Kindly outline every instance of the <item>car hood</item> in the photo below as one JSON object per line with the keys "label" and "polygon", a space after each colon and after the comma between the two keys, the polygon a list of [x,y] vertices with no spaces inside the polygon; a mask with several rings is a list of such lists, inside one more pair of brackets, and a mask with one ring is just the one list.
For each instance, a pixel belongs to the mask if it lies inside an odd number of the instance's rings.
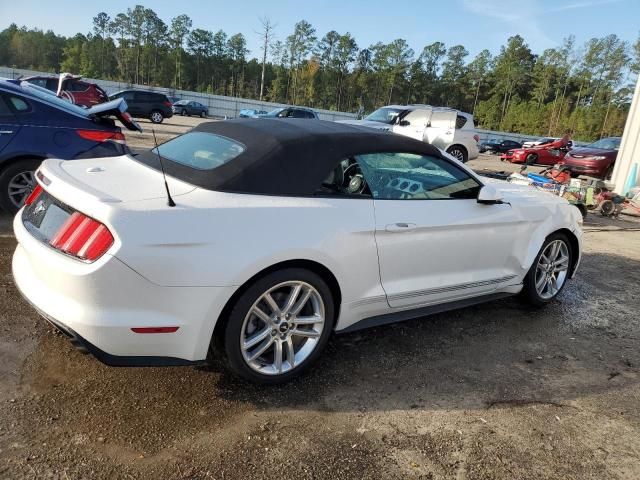
{"label": "car hood", "polygon": [[340,120],[336,122],[339,123],[348,124],[356,126],[362,126],[370,128],[374,128],[379,130],[390,131],[392,130],[392,126],[381,122],[370,121],[366,120]]}
{"label": "car hood", "polygon": [[604,156],[614,158],[617,156],[617,151],[613,150],[606,150],[594,148],[582,147],[571,149],[570,154],[571,157],[580,158],[585,157]]}
{"label": "car hood", "polygon": [[485,178],[483,182],[489,184],[498,190],[504,201],[514,204],[538,204],[551,205],[568,204],[567,200],[554,194],[548,192],[528,185],[520,185],[497,179]]}
{"label": "car hood", "polygon": [[[45,160],[38,171],[48,180],[43,182],[48,190],[52,190],[52,194],[63,201],[70,195],[74,196],[88,196],[96,200],[107,203],[118,203],[145,200],[166,197],[164,182],[161,172],[145,165],[135,160],[130,156],[125,156],[88,159],[79,159],[67,161],[52,159]],[[175,197],[186,194],[197,188],[172,177],[167,177],[167,181],[171,195]]]}

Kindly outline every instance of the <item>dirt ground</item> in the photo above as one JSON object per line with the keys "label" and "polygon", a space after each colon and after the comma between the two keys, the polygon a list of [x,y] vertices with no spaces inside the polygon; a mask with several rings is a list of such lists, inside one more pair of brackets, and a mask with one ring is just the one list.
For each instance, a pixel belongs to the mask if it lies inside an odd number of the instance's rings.
{"label": "dirt ground", "polygon": [[[585,226],[585,256],[577,278],[569,283],[560,300],[541,310],[530,310],[514,298],[357,333],[335,336],[318,364],[304,377],[278,388],[255,387],[235,379],[217,364],[204,368],[111,368],[73,349],[68,341],[52,329],[21,299],[12,282],[10,263],[15,244],[6,215],[0,218],[0,478],[57,478],[61,479],[160,478],[204,479],[291,478],[379,479],[384,478],[464,479],[640,479],[640,299],[636,290],[640,284],[640,224],[626,220],[609,221],[590,215]],[[499,169],[501,162],[485,156],[473,162]],[[163,128],[187,129],[183,123]]]}

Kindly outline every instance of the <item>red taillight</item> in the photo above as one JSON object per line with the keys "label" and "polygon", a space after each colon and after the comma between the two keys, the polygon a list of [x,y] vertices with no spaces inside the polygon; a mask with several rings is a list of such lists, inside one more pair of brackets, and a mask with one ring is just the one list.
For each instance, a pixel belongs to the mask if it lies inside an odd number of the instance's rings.
{"label": "red taillight", "polygon": [[168,101],[163,101],[163,105],[167,106],[168,108],[172,108],[172,103]]}
{"label": "red taillight", "polygon": [[111,246],[115,240],[106,226],[97,221],[86,216],[78,212],[74,212],[65,222],[49,242],[51,246],[63,252],[81,259],[90,261],[94,261],[101,257]]}
{"label": "red taillight", "polygon": [[477,142],[481,141],[480,140],[479,134],[478,136],[477,134],[473,136],[474,140]]}
{"label": "red taillight", "polygon": [[81,137],[87,140],[99,142],[112,141],[123,144],[125,143],[125,139],[124,135],[120,132],[114,132],[94,130],[76,130],[77,134]]}
{"label": "red taillight", "polygon": [[25,206],[28,206],[35,202],[40,195],[43,191],[43,189],[40,184],[37,184],[25,201]]}

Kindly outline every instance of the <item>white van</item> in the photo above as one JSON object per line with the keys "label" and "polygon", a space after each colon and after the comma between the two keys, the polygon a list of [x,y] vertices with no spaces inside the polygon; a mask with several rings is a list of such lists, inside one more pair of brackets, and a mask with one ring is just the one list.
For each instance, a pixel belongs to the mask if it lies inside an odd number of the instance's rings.
{"label": "white van", "polygon": [[427,142],[445,151],[463,163],[478,157],[479,153],[478,146],[479,136],[476,134],[473,115],[453,109],[442,107],[434,107],[422,104],[405,106],[393,105],[380,108],[362,120],[343,120],[339,123],[346,123],[389,131]]}

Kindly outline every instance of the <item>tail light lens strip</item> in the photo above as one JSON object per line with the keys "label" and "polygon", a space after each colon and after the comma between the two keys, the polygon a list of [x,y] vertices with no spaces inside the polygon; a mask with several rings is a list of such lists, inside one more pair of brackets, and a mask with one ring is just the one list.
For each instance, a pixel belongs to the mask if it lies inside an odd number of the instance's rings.
{"label": "tail light lens strip", "polygon": [[95,220],[79,212],[74,212],[65,222],[54,236],[49,242],[52,247],[65,253],[87,261],[93,262],[102,256],[111,246],[114,242],[114,238],[106,226]]}

